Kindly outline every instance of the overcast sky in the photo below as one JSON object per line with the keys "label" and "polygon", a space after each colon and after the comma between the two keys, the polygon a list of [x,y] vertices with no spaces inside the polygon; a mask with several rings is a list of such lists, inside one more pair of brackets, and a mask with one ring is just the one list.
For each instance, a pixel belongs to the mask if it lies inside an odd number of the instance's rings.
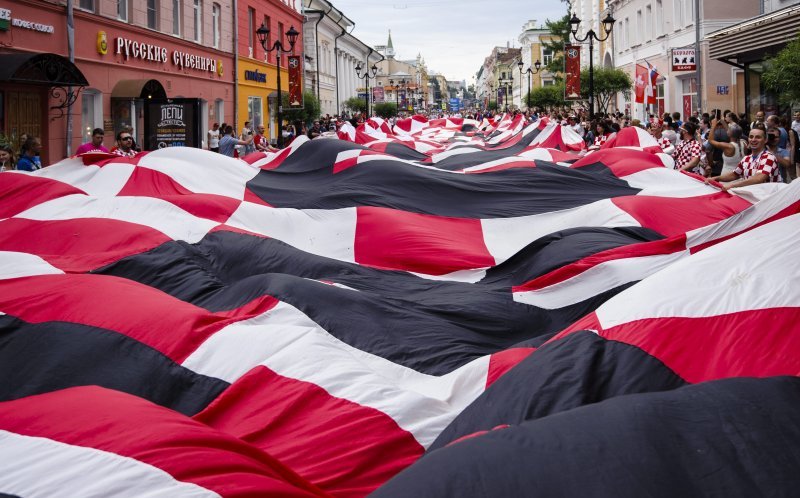
{"label": "overcast sky", "polygon": [[524,24],[531,18],[543,25],[546,19],[555,20],[567,13],[567,3],[556,0],[382,0],[375,1],[354,0],[331,0],[334,6],[356,23],[352,34],[370,46],[386,44],[390,29],[397,59],[407,60],[415,58],[421,52],[429,70],[441,73],[449,80],[465,80],[468,85],[494,46],[505,46],[508,41],[514,47],[519,47],[518,37]]}

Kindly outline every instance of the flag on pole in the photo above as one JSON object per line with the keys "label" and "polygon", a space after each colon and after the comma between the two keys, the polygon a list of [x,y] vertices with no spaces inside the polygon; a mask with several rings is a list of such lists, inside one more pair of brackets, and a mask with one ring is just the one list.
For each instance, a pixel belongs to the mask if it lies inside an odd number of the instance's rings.
{"label": "flag on pole", "polygon": [[635,103],[645,103],[645,90],[646,82],[648,79],[648,69],[644,66],[637,64],[636,68],[634,86],[635,99]]}
{"label": "flag on pole", "polygon": [[645,88],[645,105],[653,104],[657,104],[656,96],[657,98],[657,79],[659,75],[658,70],[647,61],[645,61],[647,66],[648,76],[647,84]]}

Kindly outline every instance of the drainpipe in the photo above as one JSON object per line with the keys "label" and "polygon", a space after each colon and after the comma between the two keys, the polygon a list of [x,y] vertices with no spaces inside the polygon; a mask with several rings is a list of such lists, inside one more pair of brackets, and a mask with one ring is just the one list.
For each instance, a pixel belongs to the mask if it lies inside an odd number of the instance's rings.
{"label": "drainpipe", "polygon": [[[239,93],[238,82],[238,0],[233,0],[233,73],[234,95],[234,128],[238,130],[238,104],[239,98],[238,91]],[[224,121],[224,116],[220,118],[220,122]]]}
{"label": "drainpipe", "polygon": [[337,55],[338,47],[338,39],[343,36],[348,32],[343,27],[341,33],[335,37],[335,46],[336,78],[336,114],[340,116],[340,101],[339,74],[338,53]]}
{"label": "drainpipe", "polygon": [[[702,97],[701,68],[700,35],[700,0],[695,0],[694,4],[695,14],[695,27],[696,25],[695,33],[696,37],[695,42],[695,50],[696,76],[697,110],[699,111],[703,108]],[[684,118],[688,120],[688,117]]]}
{"label": "drainpipe", "polygon": [[[66,8],[67,10],[67,32],[68,54],[70,62],[74,64],[75,59],[74,48],[74,28],[73,5],[73,0],[67,0]],[[67,106],[66,125],[66,138],[65,151],[66,157],[71,156],[71,145],[73,125],[73,120],[71,112],[71,106]],[[72,87],[70,85],[67,89],[67,94],[66,98],[68,98],[72,91]]]}

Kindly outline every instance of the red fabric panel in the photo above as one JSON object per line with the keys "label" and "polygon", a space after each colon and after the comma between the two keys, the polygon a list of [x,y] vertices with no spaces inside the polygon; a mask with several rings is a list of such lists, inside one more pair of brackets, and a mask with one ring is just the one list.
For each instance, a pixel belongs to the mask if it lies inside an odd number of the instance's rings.
{"label": "red fabric panel", "polygon": [[355,241],[355,258],[358,263],[379,268],[403,270],[435,275],[441,275],[464,269],[488,267],[495,263],[484,242],[480,220],[474,219],[441,217],[376,207],[358,207]]}
{"label": "red fabric panel", "polygon": [[332,396],[319,386],[306,382],[284,377],[265,367],[260,366],[253,369],[234,383],[202,412],[196,415],[195,419],[267,451],[305,479],[335,496],[365,496],[423,455],[424,450],[410,433],[400,428],[393,419],[380,411]]}
{"label": "red fabric panel", "polygon": [[2,195],[0,199],[0,218],[7,218],[18,214],[32,207],[53,199],[76,194],[86,194],[83,191],[65,183],[38,176],[20,173],[9,173],[0,175],[0,191]]}
{"label": "red fabric panel", "polygon": [[66,272],[85,272],[96,269],[128,256],[145,252],[173,239],[160,232],[147,226],[127,222],[102,218],[43,221],[12,218],[0,221],[0,250],[22,252],[38,255],[52,265]]}
{"label": "red fabric panel", "polygon": [[528,347],[530,348],[511,348],[491,355],[486,384],[487,388],[503,375],[506,373],[536,350],[536,348]]}
{"label": "red fabric panel", "polygon": [[729,217],[753,205],[737,196],[722,192],[702,196],[685,198],[642,196],[628,196],[613,198],[612,202],[620,208],[628,213],[643,226],[654,230],[668,237],[681,234],[691,230],[712,224]]}
{"label": "red fabric panel", "polygon": [[46,438],[68,444],[96,449],[135,459],[163,470],[179,481],[191,483],[216,492],[225,497],[264,496],[320,496],[322,492],[298,476],[275,458],[229,435],[214,430],[181,414],[127,394],[94,386],[85,386],[0,403],[0,428],[22,435]]}
{"label": "red fabric panel", "polygon": [[202,194],[194,193],[181,185],[164,173],[144,167],[139,167],[134,170],[128,182],[116,196],[138,196],[159,198],[171,203],[195,216],[219,222],[227,221],[240,204],[240,200],[224,196],[212,194]]}
{"label": "red fabric panel", "polygon": [[276,305],[278,300],[270,296],[262,296],[237,309],[214,313],[172,297],[156,289],[126,279],[110,276],[85,274],[81,275],[48,275],[4,280],[0,281],[0,308],[6,313],[31,323],[62,321],[98,327],[122,333],[159,351],[179,364],[211,335],[226,325],[262,314]]}
{"label": "red fabric panel", "polygon": [[708,242],[694,246],[690,250],[693,254],[706,248],[717,244],[721,242],[732,238],[742,233],[744,233],[771,222],[780,219],[799,213],[800,213],[800,200],[783,209],[774,215],[739,232],[712,240]]}
{"label": "red fabric panel", "polygon": [[647,169],[658,168],[665,168],[659,157],[651,153],[647,152],[628,149],[612,149],[599,150],[585,156],[571,165],[571,168],[577,168],[598,163],[602,163],[611,170],[614,175],[618,177],[622,177],[636,173]]}

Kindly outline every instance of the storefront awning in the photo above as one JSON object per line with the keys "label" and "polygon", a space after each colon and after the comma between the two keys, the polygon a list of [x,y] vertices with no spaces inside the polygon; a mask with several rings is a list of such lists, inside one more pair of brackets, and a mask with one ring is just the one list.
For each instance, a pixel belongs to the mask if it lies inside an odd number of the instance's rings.
{"label": "storefront awning", "polygon": [[742,61],[743,55],[750,53],[763,52],[771,47],[782,46],[796,39],[800,30],[800,6],[795,5],[723,29],[709,34],[706,38],[709,42],[709,54],[710,58],[730,63]]}
{"label": "storefront awning", "polygon": [[88,82],[77,66],[68,59],[58,55],[49,53],[31,54],[17,53],[19,54],[0,54],[0,82],[16,83],[30,85],[38,85],[52,87],[66,87],[70,86],[81,87],[88,86]]}
{"label": "storefront awning", "polygon": [[161,84],[158,80],[150,79],[138,79],[136,80],[121,80],[117,82],[112,90],[111,97],[116,98],[145,99],[164,99],[168,98],[166,92]]}

